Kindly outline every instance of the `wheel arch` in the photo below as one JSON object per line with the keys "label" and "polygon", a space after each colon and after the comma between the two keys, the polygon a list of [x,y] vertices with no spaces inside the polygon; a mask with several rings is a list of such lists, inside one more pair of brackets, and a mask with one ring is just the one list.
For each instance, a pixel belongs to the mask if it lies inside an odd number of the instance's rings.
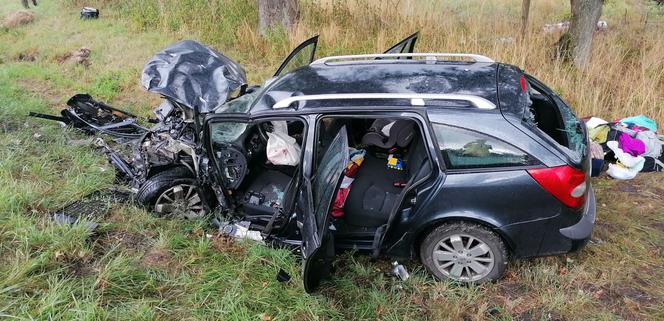
{"label": "wheel arch", "polygon": [[195,174],[192,170],[189,165],[184,165],[179,163],[176,163],[172,164],[162,165],[150,167],[148,171],[148,175],[146,175],[146,179],[156,176],[156,175],[166,171],[173,170],[177,168],[181,168],[186,169],[190,172],[191,172],[192,178],[195,178]]}
{"label": "wheel arch", "polygon": [[496,233],[504,243],[509,255],[514,252],[514,243],[496,224],[473,216],[452,215],[450,216],[446,216],[433,219],[428,222],[421,228],[417,232],[411,250],[411,257],[419,257],[419,254],[422,243],[427,235],[432,231],[442,225],[445,224],[460,222],[466,222],[482,226]]}

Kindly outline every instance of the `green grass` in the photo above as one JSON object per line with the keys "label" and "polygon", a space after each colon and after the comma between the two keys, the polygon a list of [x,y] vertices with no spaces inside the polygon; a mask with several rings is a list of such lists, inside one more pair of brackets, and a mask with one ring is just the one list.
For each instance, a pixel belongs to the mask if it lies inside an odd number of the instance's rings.
{"label": "green grass", "polygon": [[[205,235],[212,232],[204,223],[158,219],[134,205],[116,205],[93,234],[80,225],[69,227],[56,225],[47,218],[48,212],[93,191],[112,185],[114,173],[102,155],[88,146],[72,146],[68,140],[84,138],[77,132],[60,128],[56,123],[25,117],[29,111],[54,113],[76,92],[89,92],[119,106],[147,115],[159,98],[145,92],[137,85],[141,67],[151,54],[180,37],[200,35],[183,19],[157,21],[179,32],[150,31],[135,26],[137,17],[118,18],[117,9],[100,0],[103,18],[97,21],[78,21],[76,7],[45,0],[36,10],[38,18],[34,24],[11,30],[0,30],[0,186],[0,319],[35,320],[622,320],[662,320],[664,300],[664,189],[661,174],[645,174],[630,182],[619,182],[605,178],[595,179],[599,210],[594,241],[578,254],[516,262],[510,265],[506,277],[498,283],[467,287],[432,280],[416,262],[405,262],[413,277],[404,283],[388,275],[389,262],[346,253],[335,261],[335,273],[316,295],[304,293],[297,257],[288,252],[245,242],[230,242]],[[261,46],[267,59],[250,61],[247,47],[225,50],[231,57],[239,57],[256,79],[270,73],[290,43],[275,35]],[[90,68],[67,63],[59,65],[54,58],[83,46],[93,49]],[[0,3],[0,15],[19,9],[18,0]],[[274,275],[282,268],[294,278],[289,283],[277,283]],[[16,62],[16,56],[27,51],[37,54],[34,62]],[[222,29],[209,31],[209,37],[222,33],[229,45],[235,44],[232,34]],[[353,20],[341,4],[337,4],[338,21]],[[335,42],[324,50],[342,52],[347,45]],[[465,11],[464,2],[455,1],[455,10]],[[361,46],[375,46],[369,40]]]}

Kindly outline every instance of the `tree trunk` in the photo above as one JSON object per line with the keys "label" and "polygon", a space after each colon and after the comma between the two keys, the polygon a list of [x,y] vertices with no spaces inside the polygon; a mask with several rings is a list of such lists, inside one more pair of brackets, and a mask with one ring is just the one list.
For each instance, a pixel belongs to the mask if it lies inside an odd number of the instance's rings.
{"label": "tree trunk", "polygon": [[297,0],[258,0],[259,28],[259,33],[264,37],[269,31],[277,26],[282,26],[287,31],[293,27],[298,19],[299,11]]}
{"label": "tree trunk", "polygon": [[521,17],[521,32],[520,32],[522,39],[525,38],[528,23],[531,0],[523,0],[522,2]]}
{"label": "tree trunk", "polygon": [[572,59],[575,65],[579,68],[584,68],[589,61],[594,33],[597,27],[597,23],[601,15],[603,0],[571,0],[571,5],[572,17],[570,23],[569,34],[563,34],[557,45],[560,55],[566,59]]}

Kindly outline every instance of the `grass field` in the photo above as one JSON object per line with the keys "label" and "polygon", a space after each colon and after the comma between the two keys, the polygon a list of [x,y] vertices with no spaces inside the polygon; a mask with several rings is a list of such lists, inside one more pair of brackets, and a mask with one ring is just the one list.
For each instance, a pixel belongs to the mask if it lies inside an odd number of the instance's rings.
{"label": "grass field", "polygon": [[[255,8],[242,1],[159,0],[145,4],[137,0],[85,2],[102,8],[102,20],[81,22],[77,17],[82,0],[44,1],[34,11],[38,17],[33,24],[13,29],[0,29],[0,320],[510,320],[664,320],[664,174],[644,174],[628,183],[604,178],[595,179],[599,213],[592,242],[578,254],[510,263],[506,277],[497,283],[466,287],[432,280],[415,262],[405,262],[413,277],[404,283],[387,275],[389,263],[347,253],[335,262],[336,272],[317,295],[306,295],[301,285],[299,261],[287,251],[205,236],[213,233],[204,223],[158,219],[133,204],[115,205],[94,234],[81,225],[66,227],[52,224],[46,213],[95,190],[113,185],[113,172],[103,156],[86,146],[73,146],[67,142],[84,137],[50,122],[25,117],[29,111],[54,113],[76,92],[87,92],[120,107],[147,115],[160,99],[143,91],[138,84],[141,66],[153,53],[180,38],[196,38],[207,42],[245,65],[253,82],[259,82],[271,73],[288,50],[316,31],[321,34],[321,54],[375,52],[417,29],[422,30],[420,51],[453,51],[478,52],[521,66],[551,85],[583,115],[597,115],[608,118],[643,113],[661,121],[664,117],[664,42],[661,12],[644,1],[607,0],[604,13],[612,29],[599,37],[589,70],[579,72],[548,58],[548,49],[555,39],[540,34],[539,25],[566,17],[564,1],[535,1],[529,39],[505,43],[496,39],[516,36],[520,0],[480,1],[357,1],[347,4],[337,1],[303,2],[302,22],[290,35],[278,30],[264,40],[255,34]],[[84,46],[92,50],[90,67],[57,62],[58,57]],[[0,2],[1,16],[20,9],[19,0]],[[274,277],[281,267],[294,277],[289,283],[278,283]]]}

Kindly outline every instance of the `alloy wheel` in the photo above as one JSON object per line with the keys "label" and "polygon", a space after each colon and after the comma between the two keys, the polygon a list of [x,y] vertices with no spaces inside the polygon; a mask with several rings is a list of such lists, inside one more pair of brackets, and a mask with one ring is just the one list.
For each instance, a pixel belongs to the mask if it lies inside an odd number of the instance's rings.
{"label": "alloy wheel", "polygon": [[469,235],[463,234],[454,234],[443,239],[437,243],[433,250],[432,257],[435,267],[444,275],[449,278],[454,280],[468,282],[474,282],[482,279],[488,275],[493,269],[495,261],[494,255],[490,247],[486,243],[479,239]]}
{"label": "alloy wheel", "polygon": [[203,217],[205,214],[205,210],[201,199],[198,193],[196,186],[185,184],[180,184],[172,187],[163,192],[156,201],[154,208],[156,213],[163,217],[180,218],[195,219]]}

